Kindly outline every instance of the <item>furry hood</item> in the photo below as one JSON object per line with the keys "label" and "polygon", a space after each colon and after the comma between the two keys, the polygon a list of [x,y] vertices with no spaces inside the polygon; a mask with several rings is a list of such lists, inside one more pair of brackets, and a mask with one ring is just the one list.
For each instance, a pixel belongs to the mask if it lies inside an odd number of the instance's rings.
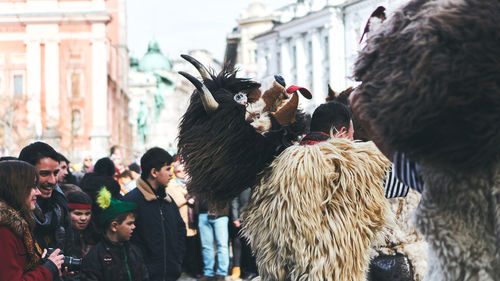
{"label": "furry hood", "polygon": [[[158,199],[156,194],[155,193],[152,188],[146,181],[139,177],[136,181],[137,187],[137,188],[141,193],[144,197],[146,201],[153,201]],[[163,198],[166,202],[171,203],[172,201],[171,197],[165,190],[165,197]],[[164,193],[160,193],[158,194],[162,194]]]}
{"label": "furry hood", "polygon": [[500,45],[499,27],[500,1],[478,0],[413,0],[399,10],[367,39],[367,44],[360,54],[355,65],[355,78],[363,83],[355,90],[359,98],[357,106],[361,119],[368,120],[381,136],[381,141],[394,149],[408,153],[414,159],[467,169],[481,168],[498,159],[500,152]]}
{"label": "furry hood", "polygon": [[387,223],[389,208],[382,185],[389,162],[372,143],[356,143],[342,139],[331,139],[314,145],[289,147],[275,159],[265,172],[260,182],[254,189],[249,203],[243,214],[243,234],[248,238],[255,253],[262,280],[270,281],[299,280],[318,280],[355,281],[364,280],[372,244],[380,237],[379,233]]}
{"label": "furry hood", "polygon": [[5,226],[12,231],[13,234],[23,241],[27,252],[26,262],[25,266],[23,270],[27,271],[37,264],[40,258],[35,252],[34,245],[30,229],[28,224],[21,216],[18,211],[17,211],[4,202],[5,201],[0,200],[0,226]]}

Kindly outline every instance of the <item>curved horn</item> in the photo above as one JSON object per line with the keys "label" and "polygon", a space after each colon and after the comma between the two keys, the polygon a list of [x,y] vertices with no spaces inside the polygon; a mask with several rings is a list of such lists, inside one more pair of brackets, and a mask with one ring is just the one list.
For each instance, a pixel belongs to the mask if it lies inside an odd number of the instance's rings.
{"label": "curved horn", "polygon": [[201,99],[206,112],[209,113],[214,111],[217,110],[219,105],[207,87],[200,81],[196,78],[189,74],[185,72],[180,71],[179,74],[183,76],[188,80],[196,87],[200,94]]}
{"label": "curved horn", "polygon": [[200,74],[203,79],[210,79],[211,77],[206,67],[197,60],[189,55],[181,54],[181,57],[189,62],[198,70]]}

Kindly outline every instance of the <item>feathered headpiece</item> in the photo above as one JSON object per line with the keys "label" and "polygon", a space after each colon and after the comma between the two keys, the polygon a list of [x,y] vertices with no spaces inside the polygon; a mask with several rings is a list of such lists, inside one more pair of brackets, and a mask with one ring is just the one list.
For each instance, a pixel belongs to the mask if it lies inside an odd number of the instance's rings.
{"label": "feathered headpiece", "polygon": [[96,201],[98,205],[103,211],[102,211],[100,219],[103,224],[117,216],[122,213],[134,210],[138,207],[134,202],[125,202],[112,198],[111,194],[104,185],[99,192]]}

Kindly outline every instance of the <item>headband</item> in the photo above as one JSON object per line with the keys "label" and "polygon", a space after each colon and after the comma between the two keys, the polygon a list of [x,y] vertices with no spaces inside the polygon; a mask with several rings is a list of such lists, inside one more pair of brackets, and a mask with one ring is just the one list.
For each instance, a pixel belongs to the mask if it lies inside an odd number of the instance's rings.
{"label": "headband", "polygon": [[69,209],[73,210],[77,209],[86,210],[90,210],[91,208],[91,204],[74,203],[68,203],[68,205]]}

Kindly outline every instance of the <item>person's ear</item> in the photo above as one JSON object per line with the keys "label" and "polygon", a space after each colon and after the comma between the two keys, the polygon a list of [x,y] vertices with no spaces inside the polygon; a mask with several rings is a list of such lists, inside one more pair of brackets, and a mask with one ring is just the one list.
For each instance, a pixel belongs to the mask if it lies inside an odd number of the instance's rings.
{"label": "person's ear", "polygon": [[156,176],[157,172],[158,172],[156,168],[152,168],[150,172],[150,176],[151,178],[156,179],[157,175]]}
{"label": "person's ear", "polygon": [[112,221],[110,227],[110,228],[112,232],[116,232],[117,230],[118,225],[119,225],[117,221]]}

